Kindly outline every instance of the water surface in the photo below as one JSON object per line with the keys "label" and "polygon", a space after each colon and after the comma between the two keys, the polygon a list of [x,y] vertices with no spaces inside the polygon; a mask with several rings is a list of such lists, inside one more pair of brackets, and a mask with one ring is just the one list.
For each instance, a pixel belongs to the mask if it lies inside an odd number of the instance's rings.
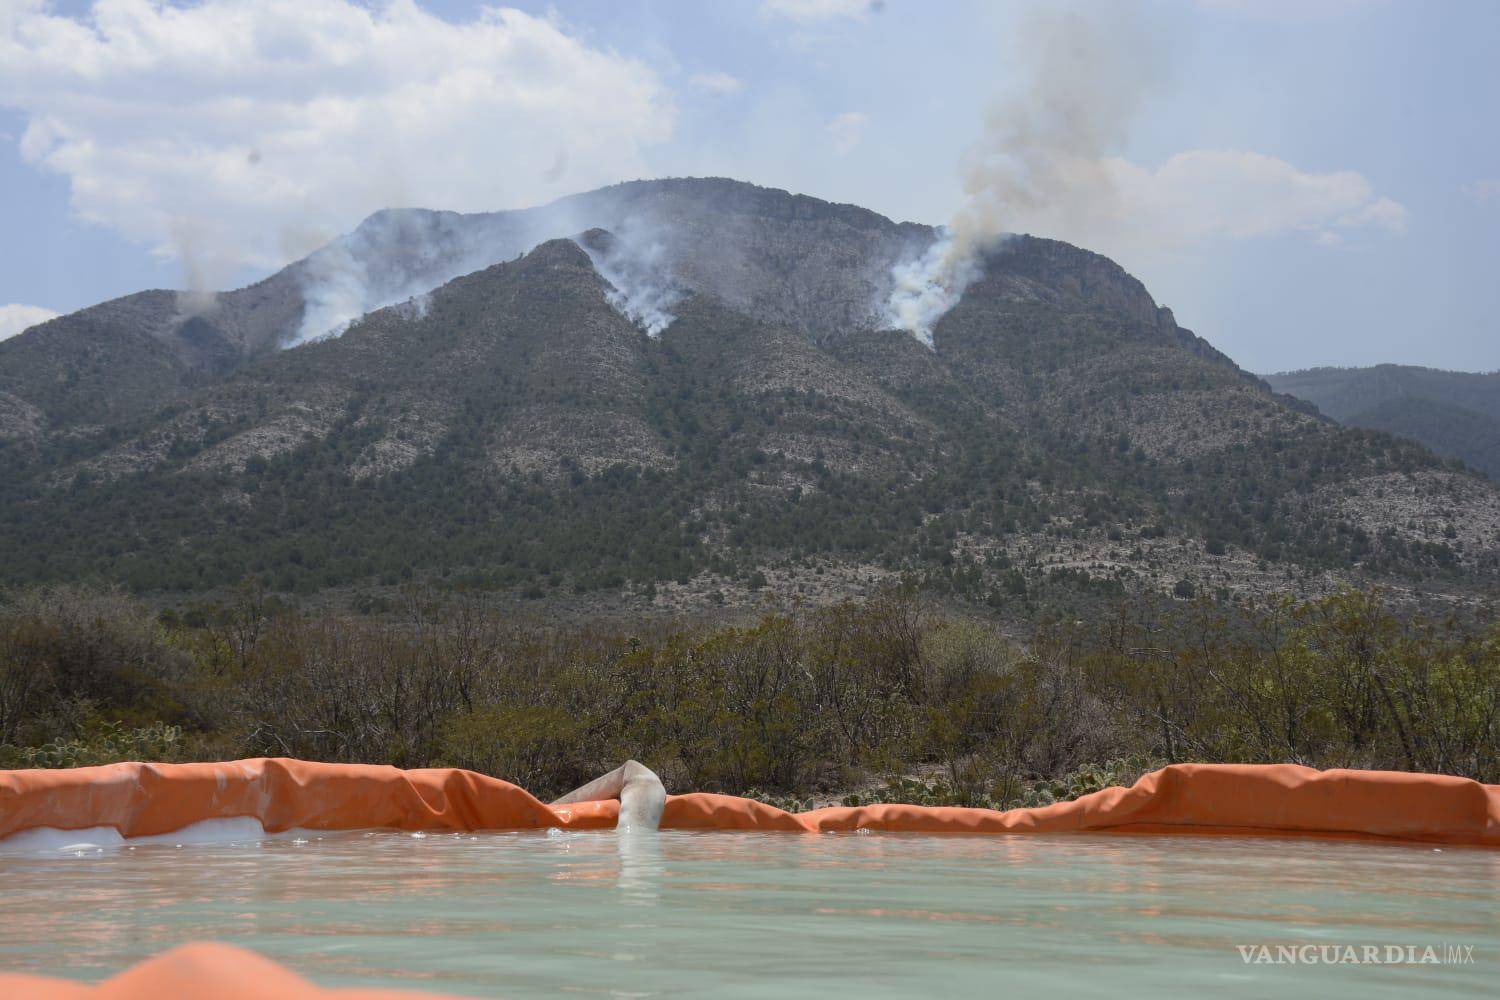
{"label": "water surface", "polygon": [[[551,832],[452,834],[374,832],[287,836],[227,844],[171,843],[0,854],[0,968],[98,980],[183,941],[213,939],[254,949],[325,985],[387,985],[483,996],[539,996],[566,993],[621,996],[766,995],[989,996],[1001,990],[1083,995],[1394,997],[1421,991],[1492,997],[1500,970],[1500,853],[1472,849],[1224,837],[832,835],[666,831],[653,836]],[[1246,964],[1237,947],[1263,944],[1416,947],[1471,946],[1473,964],[1409,965]]]}

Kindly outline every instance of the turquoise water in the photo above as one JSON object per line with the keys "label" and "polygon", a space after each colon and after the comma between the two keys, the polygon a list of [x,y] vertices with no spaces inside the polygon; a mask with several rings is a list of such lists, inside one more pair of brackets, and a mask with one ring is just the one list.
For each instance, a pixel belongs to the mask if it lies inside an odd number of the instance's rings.
{"label": "turquoise water", "polygon": [[[236,844],[185,844],[0,854],[0,968],[97,980],[182,941],[210,938],[252,948],[328,985],[385,985],[487,996],[536,996],[569,993],[625,996],[772,995],[990,996],[998,992],[1055,990],[1058,995],[1409,996],[1415,991],[1493,997],[1500,970],[1500,853],[1469,849],[1217,837],[825,835],[666,832],[644,837],[555,832],[421,836],[392,832],[303,835]],[[1407,965],[1245,964],[1237,944],[1417,948],[1472,947],[1472,964]]]}

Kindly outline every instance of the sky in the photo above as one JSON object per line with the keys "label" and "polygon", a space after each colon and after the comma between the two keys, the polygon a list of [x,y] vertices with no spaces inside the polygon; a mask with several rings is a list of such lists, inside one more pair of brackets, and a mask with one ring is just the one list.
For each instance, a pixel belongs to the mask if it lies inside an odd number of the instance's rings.
{"label": "sky", "polygon": [[1186,325],[1252,371],[1397,362],[1467,370],[1500,370],[1500,42],[1500,3],[1483,0],[1158,0],[1051,4],[932,0],[558,0],[499,6],[459,0],[208,0],[183,4],[145,0],[0,0],[0,339],[46,317],[148,287],[220,289],[253,282],[393,204],[475,211],[523,207],[616,181],[655,176],[722,175],[871,208],[895,219],[1059,237],[1116,258]]}

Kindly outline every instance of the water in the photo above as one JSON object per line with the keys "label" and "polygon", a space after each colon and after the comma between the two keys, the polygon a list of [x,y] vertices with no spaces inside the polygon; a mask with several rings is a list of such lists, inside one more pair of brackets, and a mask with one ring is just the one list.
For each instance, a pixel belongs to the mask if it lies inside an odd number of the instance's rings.
{"label": "water", "polygon": [[[1058,991],[1060,995],[1307,996],[1410,996],[1414,991],[1491,996],[1500,966],[1500,853],[1469,849],[1219,837],[824,835],[668,832],[636,837],[555,831],[464,835],[381,832],[294,835],[235,844],[150,845],[0,853],[0,968],[97,980],[182,941],[211,938],[255,949],[326,985],[385,985],[484,996],[595,994],[622,996],[992,995],[999,991]],[[1441,947],[1472,946],[1473,965],[1249,965],[1236,945],[1316,944]]]}

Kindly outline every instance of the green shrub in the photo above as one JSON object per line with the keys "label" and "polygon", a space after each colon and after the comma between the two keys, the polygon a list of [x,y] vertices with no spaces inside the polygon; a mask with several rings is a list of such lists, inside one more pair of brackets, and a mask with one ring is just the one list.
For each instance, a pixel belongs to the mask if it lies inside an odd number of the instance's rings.
{"label": "green shrub", "polygon": [[594,777],[578,765],[586,734],[583,726],[574,717],[555,708],[488,706],[453,716],[443,729],[437,757],[442,763],[502,778],[541,796],[555,797]]}
{"label": "green shrub", "polygon": [[27,768],[71,768],[131,761],[150,762],[175,762],[183,760],[184,747],[181,727],[159,723],[144,727],[127,729],[119,722],[98,723],[84,738],[58,740],[36,747],[20,748],[11,754],[15,766]]}

